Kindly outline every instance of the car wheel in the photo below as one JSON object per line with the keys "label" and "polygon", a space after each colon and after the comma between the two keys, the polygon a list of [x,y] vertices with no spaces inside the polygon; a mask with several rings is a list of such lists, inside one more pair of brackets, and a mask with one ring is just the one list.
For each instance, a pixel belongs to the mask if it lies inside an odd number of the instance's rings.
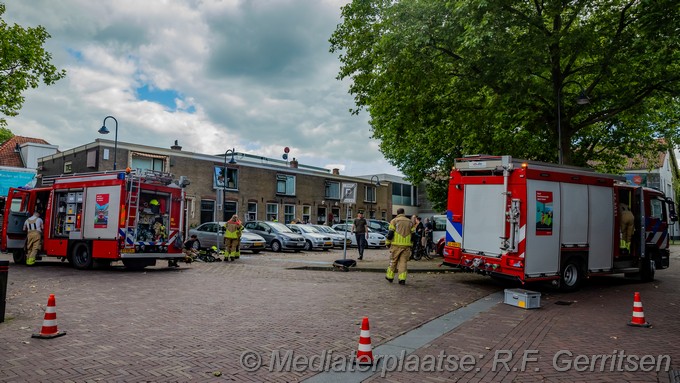
{"label": "car wheel", "polygon": [[303,249],[306,251],[308,251],[312,250],[312,246],[313,248],[311,241],[307,240],[306,239],[305,244]]}
{"label": "car wheel", "polygon": [[280,252],[281,250],[281,245],[278,241],[274,240],[271,244],[271,250],[275,252]]}
{"label": "car wheel", "polygon": [[655,272],[655,262],[651,258],[651,253],[647,258],[643,259],[639,275],[642,282],[650,282],[654,280]]}

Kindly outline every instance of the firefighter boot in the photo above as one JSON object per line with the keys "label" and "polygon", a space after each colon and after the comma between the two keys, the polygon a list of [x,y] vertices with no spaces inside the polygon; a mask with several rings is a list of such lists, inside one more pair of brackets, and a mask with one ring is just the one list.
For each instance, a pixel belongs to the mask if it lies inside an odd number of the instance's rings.
{"label": "firefighter boot", "polygon": [[406,280],[407,272],[403,272],[398,275],[399,283],[400,285],[404,285],[406,284]]}
{"label": "firefighter boot", "polygon": [[388,282],[392,283],[394,279],[394,271],[390,268],[388,266],[386,273],[386,277],[385,277]]}

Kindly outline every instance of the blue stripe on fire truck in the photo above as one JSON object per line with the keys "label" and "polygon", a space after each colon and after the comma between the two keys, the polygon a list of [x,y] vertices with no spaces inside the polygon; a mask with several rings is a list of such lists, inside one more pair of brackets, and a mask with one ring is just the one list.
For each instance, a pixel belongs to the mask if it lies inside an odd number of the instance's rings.
{"label": "blue stripe on fire truck", "polygon": [[461,243],[462,241],[462,223],[458,222],[453,222],[452,218],[453,216],[451,211],[447,211],[446,218],[447,216],[446,225],[446,243],[452,242],[456,242]]}

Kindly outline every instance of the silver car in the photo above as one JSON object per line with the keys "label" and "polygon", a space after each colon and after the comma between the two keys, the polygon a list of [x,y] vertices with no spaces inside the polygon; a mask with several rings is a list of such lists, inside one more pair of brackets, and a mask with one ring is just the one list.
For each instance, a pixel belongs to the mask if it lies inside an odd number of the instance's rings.
{"label": "silver car", "polygon": [[305,238],[306,242],[304,249],[306,251],[314,249],[318,249],[325,250],[333,248],[333,242],[331,237],[325,233],[322,233],[317,229],[310,225],[304,224],[289,224],[285,226],[287,226],[294,232],[301,234]]}
{"label": "silver car", "polygon": [[[208,249],[217,246],[217,242],[219,239],[220,248],[223,248],[223,238],[225,229],[227,222],[206,222],[189,231],[189,236],[196,235],[199,243],[199,248]],[[240,250],[248,250],[256,254],[263,250],[266,246],[266,242],[264,238],[254,233],[250,232],[247,229],[243,231],[239,247]]]}
{"label": "silver car", "polygon": [[263,237],[267,243],[267,245],[272,251],[277,252],[284,250],[291,250],[298,252],[304,249],[306,242],[304,237],[299,234],[293,232],[292,230],[282,223],[270,221],[249,221],[244,224],[247,230],[248,230]]}
{"label": "silver car", "polygon": [[340,247],[340,248],[344,247],[344,243],[346,240],[346,246],[350,247],[352,242],[350,237],[345,238],[345,234],[336,231],[329,226],[321,225],[311,225],[315,228],[321,232],[330,236],[332,240],[335,247]]}
{"label": "silver car", "polygon": [[[368,239],[367,237],[368,248],[373,247],[377,248],[386,246],[386,239],[384,235],[374,232],[369,228]],[[351,245],[357,247],[356,235],[351,232],[352,227],[352,223],[346,223],[344,224],[337,224],[332,226],[332,228],[341,233],[347,232],[347,237],[351,239],[352,242]]]}

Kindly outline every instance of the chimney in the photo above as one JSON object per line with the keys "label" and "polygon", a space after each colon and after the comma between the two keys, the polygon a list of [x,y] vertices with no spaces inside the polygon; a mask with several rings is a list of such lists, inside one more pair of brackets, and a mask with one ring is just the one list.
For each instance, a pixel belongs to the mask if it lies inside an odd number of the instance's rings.
{"label": "chimney", "polygon": [[293,168],[298,168],[298,162],[294,157],[290,162],[290,167]]}
{"label": "chimney", "polygon": [[175,140],[174,145],[171,146],[172,151],[173,150],[176,150],[181,151],[182,148],[183,147],[178,145],[178,140]]}
{"label": "chimney", "polygon": [[339,168],[333,168],[332,170],[332,174],[335,175],[340,175],[340,172]]}

